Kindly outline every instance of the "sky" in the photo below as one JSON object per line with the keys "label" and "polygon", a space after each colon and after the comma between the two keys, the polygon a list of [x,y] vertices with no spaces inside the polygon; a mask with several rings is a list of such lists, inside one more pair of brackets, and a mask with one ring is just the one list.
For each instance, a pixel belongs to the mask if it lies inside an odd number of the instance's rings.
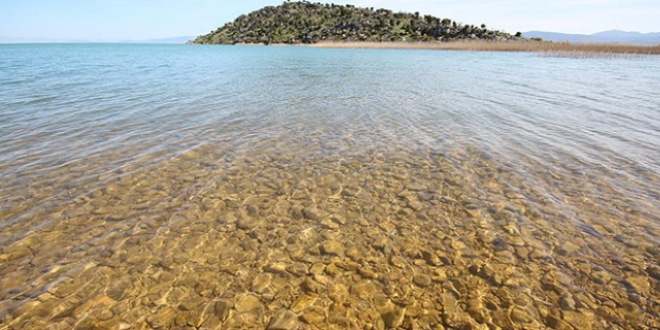
{"label": "sky", "polygon": [[[58,41],[112,41],[152,39],[206,34],[239,16],[267,5],[279,5],[283,1],[258,0],[34,0],[0,0],[0,37]],[[588,34],[613,29],[644,32],[660,32],[660,0],[361,0],[345,1],[330,1],[341,5],[348,3],[363,7],[388,8],[396,11],[419,12],[474,25],[486,24],[490,28],[513,33],[533,30]]]}

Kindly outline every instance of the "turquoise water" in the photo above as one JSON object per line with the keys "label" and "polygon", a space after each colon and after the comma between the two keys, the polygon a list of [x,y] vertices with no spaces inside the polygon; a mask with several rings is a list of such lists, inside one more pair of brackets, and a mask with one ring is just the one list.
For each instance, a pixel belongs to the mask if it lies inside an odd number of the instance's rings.
{"label": "turquoise water", "polygon": [[349,134],[358,148],[373,148],[383,144],[410,148],[430,148],[441,151],[457,141],[466,141],[506,162],[523,157],[576,157],[589,164],[605,165],[619,161],[631,161],[650,171],[658,171],[658,103],[657,78],[660,71],[660,61],[654,57],[628,60],[614,59],[579,59],[543,57],[535,54],[444,52],[413,50],[350,50],[295,47],[203,47],[152,45],[57,45],[3,45],[0,49],[1,146],[0,159],[10,174],[14,163],[27,167],[50,161],[69,161],[109,150],[131,148],[128,157],[161,151],[169,144],[181,143],[175,152],[193,145],[219,139],[231,139],[237,146],[277,134],[293,143],[306,143],[311,134],[331,141]]}
{"label": "turquoise water", "polygon": [[[282,228],[290,234],[314,232],[313,242],[299,244],[307,257],[287,256],[307,266],[344,262],[348,255],[308,251],[325,239],[337,239],[348,249],[355,242],[370,241],[379,230],[401,247],[401,251],[375,248],[371,259],[350,258],[383,274],[396,257],[409,258],[411,273],[445,271],[459,279],[471,274],[470,265],[501,252],[501,246],[481,238],[485,233],[508,246],[516,273],[504,275],[523,279],[519,288],[492,281],[479,290],[494,293],[501,287],[532,298],[531,322],[515,318],[511,308],[484,307],[488,318],[457,310],[469,323],[503,327],[555,327],[560,321],[580,329],[576,319],[586,318],[592,328],[659,326],[660,194],[660,57],[576,58],[519,53],[213,46],[91,44],[0,45],[0,277],[0,328],[40,328],[47,324],[66,328],[83,325],[172,327],[178,317],[189,325],[265,327],[306,290],[297,288],[295,271],[287,277],[293,287],[285,299],[234,283],[224,291],[195,297],[198,308],[225,298],[237,304],[231,312],[196,321],[178,306],[182,298],[169,297],[166,304],[148,293],[148,280],[104,301],[119,274],[130,274],[128,282],[140,282],[176,251],[168,244],[137,253],[126,245],[134,240],[144,247],[160,237],[173,242],[229,242],[253,236],[257,229],[272,237]],[[419,305],[430,314],[442,312],[422,302],[445,296],[450,290],[438,283],[436,294],[388,293],[385,275],[373,278],[348,268],[332,281],[353,288],[360,275],[376,284],[376,291],[407,312]],[[333,324],[329,298],[318,292],[317,306],[295,312],[297,322],[336,328],[393,325],[391,316],[378,321],[354,316]],[[219,264],[245,268],[251,283],[278,254],[276,246],[259,237],[257,257],[221,256]],[[454,243],[436,247],[437,255],[456,253],[456,260],[440,265],[404,254],[408,238],[421,247],[440,241],[459,240],[474,252],[461,251]],[[260,217],[265,223],[253,226],[227,219],[255,199],[263,200]],[[79,277],[98,284],[82,294],[53,292],[64,282]],[[166,268],[177,277],[187,272],[218,271],[218,261]],[[409,312],[400,324],[459,326],[454,319],[431,320]],[[100,251],[109,250],[150,255],[144,260],[132,262]],[[102,310],[128,303],[136,317],[116,311],[100,317]],[[329,225],[323,217],[341,211],[349,224]],[[194,228],[209,213],[219,222],[197,233]],[[563,289],[553,291],[540,275],[553,273]],[[258,313],[239,305],[254,303],[243,294],[256,295],[262,305]],[[63,302],[76,312],[62,315],[48,311]],[[347,299],[376,306],[379,299],[356,298],[352,288]],[[182,232],[172,228],[171,218],[183,214]],[[297,211],[297,207],[317,207],[319,216]],[[502,209],[517,216],[500,224]],[[578,307],[564,308],[568,291]],[[327,315],[322,323],[313,323],[311,313]],[[458,295],[452,299],[467,304],[468,294]],[[597,307],[612,300],[610,311]],[[422,234],[441,231],[434,239]],[[409,294],[415,302],[398,301]],[[396,230],[381,224],[390,220]],[[510,318],[497,316],[507,310]],[[575,249],[563,245],[575,241]]]}

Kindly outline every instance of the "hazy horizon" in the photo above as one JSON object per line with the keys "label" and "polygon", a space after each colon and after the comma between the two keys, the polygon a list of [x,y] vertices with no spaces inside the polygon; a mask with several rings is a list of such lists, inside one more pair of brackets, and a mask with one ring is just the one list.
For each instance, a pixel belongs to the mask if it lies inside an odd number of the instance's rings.
{"label": "hazy horizon", "polygon": [[[229,4],[211,0],[193,0],[183,3],[173,0],[132,2],[125,0],[92,0],[83,2],[79,0],[62,0],[57,4],[41,0],[28,0],[3,4],[0,13],[0,38],[59,42],[64,41],[113,42],[185,37],[206,34],[239,16],[269,5],[279,5],[283,1],[249,0]],[[615,0],[566,0],[552,1],[530,0],[419,0],[407,1],[385,0],[381,1],[365,0],[335,1],[339,4],[352,4],[362,7],[386,8],[397,11],[416,12],[451,19],[468,24],[485,24],[490,28],[509,32],[544,31],[577,34],[589,34],[611,30],[620,30],[647,33],[660,31],[660,25],[655,18],[660,17],[660,5],[638,0],[629,1]]]}

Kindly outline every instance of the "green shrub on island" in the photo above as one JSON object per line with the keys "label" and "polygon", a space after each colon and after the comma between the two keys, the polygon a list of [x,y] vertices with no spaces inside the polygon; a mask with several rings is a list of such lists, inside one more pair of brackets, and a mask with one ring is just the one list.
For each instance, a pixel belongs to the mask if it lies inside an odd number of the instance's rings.
{"label": "green shrub on island", "polygon": [[325,4],[302,1],[300,2],[286,2],[278,6],[268,6],[248,14],[239,16],[236,20],[227,24],[208,34],[200,36],[191,42],[195,44],[236,44],[240,43],[255,44],[292,44],[343,41],[355,42],[359,41],[392,42],[402,41],[415,42],[465,40],[481,40],[500,41],[516,39],[513,35],[499,31],[487,29],[485,24],[478,26],[462,24],[447,18],[439,18],[429,15],[422,15],[418,12],[414,13],[395,12],[385,9],[363,8],[347,5]]}

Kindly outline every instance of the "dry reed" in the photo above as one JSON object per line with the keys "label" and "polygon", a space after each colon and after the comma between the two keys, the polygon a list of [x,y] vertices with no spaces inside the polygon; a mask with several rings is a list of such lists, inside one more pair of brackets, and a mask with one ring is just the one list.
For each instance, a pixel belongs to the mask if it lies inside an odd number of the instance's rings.
{"label": "dry reed", "polygon": [[591,53],[606,54],[632,54],[643,55],[660,54],[660,45],[603,44],[581,44],[527,41],[494,42],[478,41],[456,41],[454,42],[421,42],[417,43],[403,42],[327,42],[315,44],[312,47],[329,48],[358,48],[391,49],[427,49],[450,50],[479,51],[531,52],[564,53],[587,54]]}

